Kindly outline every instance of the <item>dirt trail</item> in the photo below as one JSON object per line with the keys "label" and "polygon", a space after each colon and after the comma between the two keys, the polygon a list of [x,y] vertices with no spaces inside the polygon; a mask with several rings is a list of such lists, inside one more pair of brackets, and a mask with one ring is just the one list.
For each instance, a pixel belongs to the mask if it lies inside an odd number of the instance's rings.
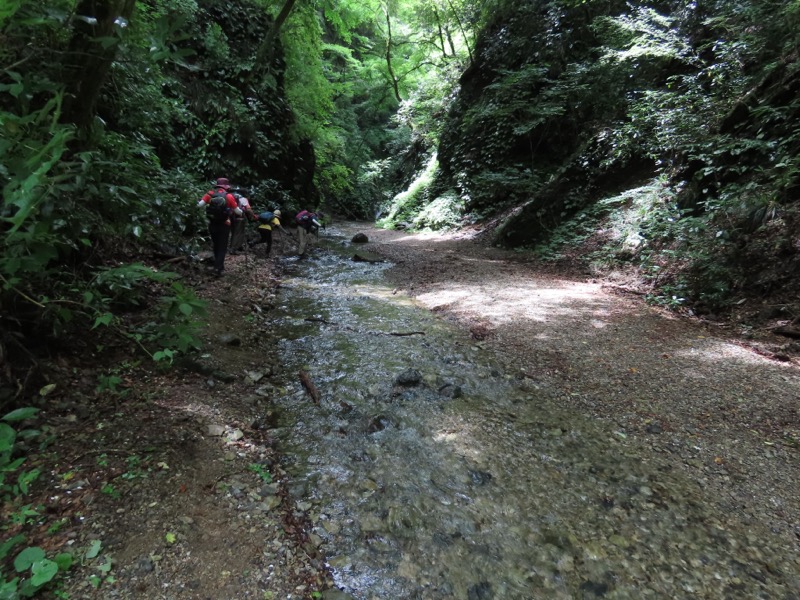
{"label": "dirt trail", "polygon": [[[117,368],[131,393],[123,398],[98,397],[92,387],[104,367],[86,365],[99,357],[64,358],[58,368],[64,378],[44,415],[57,441],[39,461],[46,474],[40,494],[56,498],[54,511],[64,524],[54,535],[41,532],[42,545],[82,554],[97,540],[103,545],[99,557],[88,559],[60,587],[71,598],[215,599],[220,598],[320,598],[347,598],[330,587],[321,540],[311,536],[302,500],[293,498],[269,433],[272,415],[269,399],[278,393],[282,375],[269,328],[269,313],[279,291],[279,264],[251,254],[228,258],[228,274],[219,281],[192,269],[185,277],[211,305],[206,355],[167,373],[134,364],[121,348]],[[474,339],[497,353],[518,377],[563,390],[563,402],[583,414],[613,422],[621,435],[640,438],[656,452],[674,456],[674,465],[714,492],[720,512],[734,513],[754,527],[770,529],[795,548],[800,547],[800,499],[795,491],[798,478],[800,372],[797,362],[771,361],[725,332],[651,308],[638,299],[611,293],[600,284],[547,274],[518,254],[487,247],[463,235],[410,235],[348,222],[337,226],[349,235],[363,230],[371,240],[363,249],[388,257],[397,264],[388,273],[398,288],[429,308],[469,329]],[[101,569],[110,558],[112,571]]]}

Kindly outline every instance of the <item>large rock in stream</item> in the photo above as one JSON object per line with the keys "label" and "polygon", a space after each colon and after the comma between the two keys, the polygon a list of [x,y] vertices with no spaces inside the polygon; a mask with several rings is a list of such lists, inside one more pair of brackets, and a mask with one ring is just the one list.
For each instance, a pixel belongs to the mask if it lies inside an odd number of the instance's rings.
{"label": "large rock in stream", "polygon": [[411,368],[401,373],[396,377],[395,382],[397,385],[406,386],[412,386],[417,385],[422,382],[423,377],[421,373],[415,369]]}
{"label": "large rock in stream", "polygon": [[379,263],[384,262],[383,258],[377,255],[370,253],[362,251],[358,251],[352,256],[352,261],[357,262]]}

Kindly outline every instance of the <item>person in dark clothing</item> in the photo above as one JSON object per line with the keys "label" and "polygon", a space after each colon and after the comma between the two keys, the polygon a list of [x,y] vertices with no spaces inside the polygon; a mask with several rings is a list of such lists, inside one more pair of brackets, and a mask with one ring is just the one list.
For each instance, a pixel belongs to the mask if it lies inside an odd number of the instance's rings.
{"label": "person in dark clothing", "polygon": [[299,244],[298,253],[301,258],[304,257],[306,248],[312,234],[317,234],[318,230],[321,225],[317,218],[317,214],[304,210],[297,214],[295,218],[298,228],[298,236]]}
{"label": "person in dark clothing", "polygon": [[266,243],[266,256],[269,257],[271,252],[273,237],[273,228],[276,228],[286,235],[292,236],[287,230],[283,228],[280,222],[281,211],[276,209],[273,213],[266,212],[259,215],[259,222],[258,231],[261,238],[255,244]]}
{"label": "person in dark clothing", "polygon": [[212,242],[214,257],[214,269],[217,276],[221,276],[224,270],[224,264],[231,228],[231,219],[235,216],[241,216],[242,212],[234,195],[228,192],[230,185],[227,178],[218,178],[213,189],[206,193],[198,203],[198,207],[205,207],[207,216],[209,220],[209,232]]}

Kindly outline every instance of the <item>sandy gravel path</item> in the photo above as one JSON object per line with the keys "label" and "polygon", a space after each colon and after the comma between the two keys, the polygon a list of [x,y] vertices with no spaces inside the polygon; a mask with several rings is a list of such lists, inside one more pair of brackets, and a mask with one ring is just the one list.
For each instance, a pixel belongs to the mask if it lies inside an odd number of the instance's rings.
{"label": "sandy gravel path", "polygon": [[464,324],[475,338],[505,358],[505,362],[533,384],[560,388],[563,402],[579,413],[614,423],[622,435],[639,439],[656,453],[672,455],[674,463],[718,499],[718,511],[738,514],[743,523],[770,530],[793,548],[800,549],[800,495],[796,494],[800,470],[800,367],[797,360],[777,361],[764,356],[752,342],[730,336],[724,328],[681,317],[648,305],[638,296],[622,295],[598,281],[555,274],[518,253],[488,247],[464,234],[438,235],[379,230],[356,224],[341,225],[348,232],[366,232],[370,240],[365,249],[391,259],[396,265],[389,273],[394,282],[426,307]]}

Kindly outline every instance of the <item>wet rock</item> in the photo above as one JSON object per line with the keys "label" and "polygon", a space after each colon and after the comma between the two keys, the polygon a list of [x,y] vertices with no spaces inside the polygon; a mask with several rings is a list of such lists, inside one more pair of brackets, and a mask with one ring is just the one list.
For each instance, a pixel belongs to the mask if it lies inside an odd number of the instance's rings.
{"label": "wet rock", "polygon": [[398,385],[409,386],[418,385],[422,380],[422,375],[418,370],[414,369],[408,369],[400,374],[396,377],[395,382]]}
{"label": "wet rock", "polygon": [[150,573],[154,571],[154,566],[153,561],[146,557],[139,560],[136,567],[136,575],[142,576]]}
{"label": "wet rock", "polygon": [[267,484],[261,487],[258,493],[262,497],[274,496],[278,494],[279,490],[279,483],[270,483],[272,484]]}
{"label": "wet rock", "polygon": [[401,402],[410,402],[416,399],[417,393],[412,390],[408,389],[394,395],[394,398]]}
{"label": "wet rock", "polygon": [[230,333],[226,333],[219,336],[219,341],[225,345],[237,347],[241,346],[242,340],[238,335]]}
{"label": "wet rock", "polygon": [[607,583],[600,583],[592,581],[585,581],[580,585],[580,589],[583,593],[583,598],[604,597],[610,589]]}
{"label": "wet rock", "polygon": [[218,425],[213,424],[208,426],[208,435],[215,437],[220,437],[224,434],[225,430],[224,426]]}
{"label": "wet rock", "polygon": [[265,374],[261,372],[250,371],[246,372],[248,382],[257,383],[264,378]]}
{"label": "wet rock", "polygon": [[214,371],[212,374],[213,377],[218,380],[227,383],[231,383],[236,380],[236,376],[222,371]]}
{"label": "wet rock", "polygon": [[461,386],[447,383],[439,389],[440,396],[441,395],[448,398],[455,399],[460,398],[464,395]]}
{"label": "wet rock", "polygon": [[272,496],[267,498],[266,500],[258,505],[258,510],[261,512],[269,512],[280,506],[282,501],[280,497],[276,496]]}
{"label": "wet rock", "polygon": [[356,262],[379,263],[384,262],[383,258],[379,256],[365,252],[359,251],[352,256],[352,261]]}
{"label": "wet rock", "polygon": [[662,425],[658,422],[654,422],[647,425],[646,429],[647,433],[656,434],[660,434],[663,430]]}
{"label": "wet rock", "polygon": [[362,232],[359,232],[352,237],[351,242],[354,243],[361,244],[370,242],[369,241],[368,236]]}
{"label": "wet rock", "polygon": [[472,586],[468,590],[468,600],[492,600],[494,597],[491,584],[488,582],[482,582]]}
{"label": "wet rock", "polygon": [[471,480],[474,485],[482,486],[490,482],[492,478],[491,474],[487,472],[475,470],[470,470],[469,472]]}
{"label": "wet rock", "polygon": [[432,536],[432,540],[434,544],[442,548],[446,548],[452,545],[453,541],[453,537],[444,533],[439,532],[435,532]]}
{"label": "wet rock", "polygon": [[384,415],[375,415],[369,422],[367,426],[367,433],[372,434],[382,431],[388,427],[391,423],[390,419]]}
{"label": "wet rock", "polygon": [[213,368],[207,365],[201,363],[188,357],[178,357],[175,361],[175,366],[182,369],[208,376],[212,374]]}

